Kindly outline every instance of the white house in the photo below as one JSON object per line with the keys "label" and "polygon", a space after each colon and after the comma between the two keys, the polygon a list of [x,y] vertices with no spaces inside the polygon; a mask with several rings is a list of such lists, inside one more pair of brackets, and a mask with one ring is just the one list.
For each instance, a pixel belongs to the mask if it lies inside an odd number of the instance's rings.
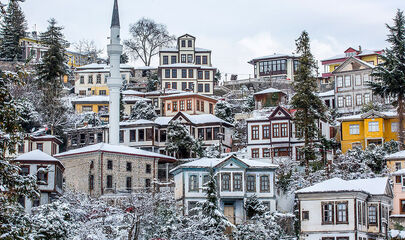
{"label": "white house", "polygon": [[63,173],[65,168],[61,162],[55,158],[37,149],[27,153],[25,153],[17,157],[14,161],[20,163],[21,173],[23,175],[36,175],[38,187],[40,191],[40,198],[32,200],[27,198],[23,198],[19,199],[20,204],[26,208],[26,211],[30,211],[31,208],[44,204],[48,204],[59,195],[61,195],[63,191],[62,187],[63,181]]}
{"label": "white house", "polygon": [[303,189],[296,191],[298,202],[301,226],[300,233],[300,239],[305,240],[346,240],[387,239],[388,229],[389,213],[392,207],[392,203],[393,193],[387,177],[379,178],[350,180],[346,181],[339,178],[333,178]]}
{"label": "white house", "polygon": [[189,214],[189,211],[196,206],[197,202],[206,201],[206,195],[203,186],[209,179],[210,168],[212,168],[218,179],[217,183],[221,209],[223,210],[225,215],[232,223],[239,224],[243,223],[246,219],[246,213],[244,208],[244,204],[247,198],[255,194],[258,198],[261,201],[272,211],[276,211],[275,175],[276,165],[259,161],[242,159],[238,158],[234,155],[223,158],[204,158],[183,164],[173,169],[171,172],[174,176],[175,186],[175,199],[179,205],[184,207],[184,214]]}
{"label": "white house", "polygon": [[[247,119],[247,139],[248,137],[247,151],[252,159],[266,159],[272,162],[276,158],[287,157],[298,160],[301,160],[302,154],[299,154],[299,150],[304,144],[304,140],[299,138],[300,131],[298,133],[292,120],[295,109],[287,109],[278,105],[270,114],[262,116],[257,116]],[[319,121],[317,124],[323,136],[324,136],[329,140],[331,131],[329,124]]]}

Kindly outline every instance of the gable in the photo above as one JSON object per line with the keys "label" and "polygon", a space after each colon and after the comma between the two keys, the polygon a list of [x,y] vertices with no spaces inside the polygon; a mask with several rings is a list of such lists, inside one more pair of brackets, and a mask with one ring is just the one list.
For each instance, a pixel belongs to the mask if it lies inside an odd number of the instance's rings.
{"label": "gable", "polygon": [[357,50],[353,49],[355,48],[349,47],[348,49],[344,51],[344,53],[353,52],[357,52]]}
{"label": "gable", "polygon": [[351,71],[366,70],[370,70],[373,68],[366,63],[356,58],[352,57],[350,57],[345,61],[337,68],[333,71],[333,73],[346,72]]}
{"label": "gable", "polygon": [[283,108],[279,106],[278,106],[269,117],[269,119],[291,119],[291,115],[286,111],[287,110]]}
{"label": "gable", "polygon": [[182,124],[187,123],[191,123],[191,121],[185,116],[183,116],[185,115],[181,113],[183,112],[178,112],[169,122],[176,120],[179,120]]}
{"label": "gable", "polygon": [[231,156],[224,161],[215,166],[216,168],[221,169],[245,169],[249,166],[247,165],[238,159],[233,156]]}
{"label": "gable", "polygon": [[185,34],[181,36],[180,35],[179,39],[195,39],[195,37],[189,34]]}

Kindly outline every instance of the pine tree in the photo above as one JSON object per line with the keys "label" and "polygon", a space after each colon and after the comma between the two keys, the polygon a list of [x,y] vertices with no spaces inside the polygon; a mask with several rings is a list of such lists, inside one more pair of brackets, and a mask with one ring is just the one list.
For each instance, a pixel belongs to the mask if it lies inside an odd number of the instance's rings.
{"label": "pine tree", "polygon": [[168,142],[166,146],[166,151],[170,152],[168,153],[173,153],[179,158],[189,157],[191,151],[194,147],[195,142],[194,138],[190,135],[189,131],[180,121],[176,120],[169,122],[169,124],[167,130],[167,138]]}
{"label": "pine tree", "polygon": [[369,82],[369,84],[375,94],[385,97],[390,96],[396,98],[396,102],[399,119],[399,140],[401,144],[401,148],[402,150],[405,139],[404,126],[404,112],[405,90],[405,19],[403,11],[398,10],[395,17],[393,26],[386,25],[389,31],[387,42],[391,44],[390,48],[386,49],[384,54],[380,55],[381,61],[373,70],[372,76],[376,77],[376,81]]}
{"label": "pine tree", "polygon": [[61,100],[63,87],[62,83],[62,79],[66,71],[64,54],[65,49],[68,44],[64,38],[62,31],[63,28],[56,25],[57,24],[55,19],[50,19],[47,31],[41,34],[40,41],[49,48],[42,58],[42,63],[38,64],[36,68],[38,81],[37,82],[39,88],[42,92],[41,102],[38,110],[41,114],[43,120],[50,128],[52,136],[55,134],[56,128],[61,127],[66,121],[66,108],[64,104]]}
{"label": "pine tree", "polygon": [[150,104],[143,100],[138,100],[132,107],[132,112],[130,116],[130,119],[133,120],[145,119],[146,120],[151,120],[153,121],[157,116],[156,111],[155,113],[154,107]]}
{"label": "pine tree", "polygon": [[327,118],[325,117],[326,107],[320,98],[315,94],[317,91],[317,83],[314,74],[316,67],[316,62],[310,50],[310,40],[307,32],[303,31],[300,37],[296,40],[297,52],[299,55],[300,53],[298,70],[294,78],[293,87],[296,93],[292,98],[291,104],[293,108],[297,110],[295,113],[293,120],[298,131],[301,131],[304,141],[304,145],[303,149],[305,165],[308,173],[309,163],[311,160],[315,160],[315,152],[314,142],[318,136],[318,129],[316,124],[318,120]]}
{"label": "pine tree", "polygon": [[149,72],[148,76],[147,85],[147,92],[153,91],[157,90],[158,82],[159,84],[158,75],[156,74],[151,75]]}
{"label": "pine tree", "polygon": [[22,50],[19,44],[21,38],[25,37],[26,33],[26,22],[24,14],[21,9],[18,2],[14,0],[10,0],[8,5],[7,10],[2,22],[0,34],[1,38],[0,49],[0,57],[5,60],[9,61],[16,60],[20,60],[22,57]]}
{"label": "pine tree", "polygon": [[247,215],[247,217],[251,218],[257,215],[260,216],[262,216],[268,209],[258,200],[257,195],[256,196],[255,194],[249,197],[248,197],[245,203],[244,207],[246,211]]}
{"label": "pine tree", "polygon": [[233,108],[228,102],[224,101],[218,101],[215,107],[215,116],[216,116],[221,119],[230,123],[233,123],[235,114],[233,111]]}

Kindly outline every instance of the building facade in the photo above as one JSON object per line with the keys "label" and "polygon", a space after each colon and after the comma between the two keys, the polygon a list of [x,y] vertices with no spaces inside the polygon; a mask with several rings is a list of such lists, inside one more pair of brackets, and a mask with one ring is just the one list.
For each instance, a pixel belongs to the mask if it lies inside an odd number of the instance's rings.
{"label": "building facade", "polygon": [[172,116],[176,115],[180,111],[191,115],[200,114],[214,114],[217,101],[216,99],[211,97],[202,95],[197,93],[188,92],[182,93],[164,96],[161,96],[160,98],[162,102],[162,111],[161,109],[162,116]]}
{"label": "building facade", "polygon": [[[299,137],[300,132],[298,132],[292,120],[295,110],[291,110],[278,106],[267,115],[260,116],[247,119],[247,151],[250,158],[255,159],[265,159],[271,162],[276,158],[278,159],[283,158],[289,158],[296,159],[297,161],[301,160],[302,156],[299,151],[304,145],[304,139],[300,139]],[[329,140],[331,136],[331,127],[326,123],[321,121],[317,123],[321,133]]]}
{"label": "building facade", "polygon": [[[107,80],[110,75],[110,66],[106,64],[93,63],[76,68],[75,75],[75,94],[80,95],[109,95],[109,91],[107,85]],[[122,80],[125,84],[129,84],[134,73],[134,67],[124,64],[120,64],[120,72]]]}
{"label": "building facade", "polygon": [[287,93],[286,95],[283,91],[273,88],[269,88],[255,93],[253,95],[255,102],[255,109],[259,110],[266,107],[275,107],[279,105],[280,104],[287,103]]}
{"label": "building facade", "polygon": [[109,193],[128,192],[150,190],[154,188],[154,183],[158,178],[158,164],[163,163],[175,162],[174,158],[156,153],[119,145],[113,145],[104,143],[100,143],[54,155],[63,163],[66,169],[65,174],[65,182],[68,188],[92,196],[98,196]]}
{"label": "building facade", "polygon": [[37,207],[37,206],[50,203],[63,193],[63,173],[65,169],[61,162],[55,158],[37,149],[23,154],[17,157],[14,161],[20,164],[21,172],[22,175],[32,175],[36,176],[37,180],[38,188],[40,192],[40,197],[35,199],[31,199],[24,197],[19,199],[19,203],[29,212],[32,207]]}
{"label": "building facade", "polygon": [[346,181],[339,178],[334,178],[297,191],[296,194],[298,201],[300,220],[300,239],[305,240],[347,240],[370,239],[388,239],[388,229],[389,213],[392,207],[392,201],[393,193],[387,177],[379,178],[350,180]]}
{"label": "building facade", "polygon": [[243,224],[247,219],[247,214],[244,208],[244,204],[247,198],[254,195],[271,211],[276,211],[275,172],[277,165],[251,160],[239,159],[234,155],[223,158],[204,158],[183,164],[173,169],[171,172],[174,176],[175,186],[175,199],[178,204],[183,207],[183,213],[187,215],[192,213],[189,211],[194,208],[198,202],[202,202],[206,200],[206,195],[204,189],[204,184],[206,184],[209,178],[209,174],[211,167],[218,178],[218,194],[220,201],[220,207],[229,221],[235,224]]}
{"label": "building facade", "polygon": [[[396,224],[400,224],[401,226],[405,227],[405,189],[404,191],[405,183],[405,169],[403,168],[393,172],[392,174],[393,192],[394,196],[393,201],[393,208],[391,212],[390,219],[390,225],[393,229],[394,228]],[[398,167],[398,163],[403,164],[405,160],[405,151],[400,151],[401,159],[398,159],[395,163]],[[398,153],[397,156],[399,155]]]}
{"label": "building facade", "polygon": [[287,80],[291,83],[294,79],[294,75],[298,68],[298,56],[285,54],[279,54],[275,54],[256,58],[252,59],[248,63],[254,66],[254,78],[261,78],[269,80]]}
{"label": "building facade", "polygon": [[398,139],[399,124],[396,112],[377,112],[372,110],[367,113],[343,117],[337,119],[341,124],[341,149],[344,154],[348,150],[357,146],[365,149],[370,144],[375,144],[380,145],[388,141]]}
{"label": "building facade", "polygon": [[202,94],[211,95],[213,94],[214,80],[217,69],[212,67],[211,56],[211,50],[199,48],[196,47],[196,38],[188,34],[180,36],[177,40],[177,47],[161,48],[159,52],[159,65],[158,69],[161,81],[161,89],[170,89],[186,91],[187,90]]}

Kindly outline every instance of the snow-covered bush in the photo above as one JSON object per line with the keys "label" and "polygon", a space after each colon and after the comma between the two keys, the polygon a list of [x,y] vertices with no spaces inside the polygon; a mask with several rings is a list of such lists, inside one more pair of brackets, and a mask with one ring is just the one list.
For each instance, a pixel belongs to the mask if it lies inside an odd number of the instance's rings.
{"label": "snow-covered bush", "polygon": [[132,107],[130,118],[130,120],[137,120],[141,119],[150,120],[154,120],[157,116],[156,111],[155,113],[154,107],[150,104],[143,100],[140,100],[136,102]]}
{"label": "snow-covered bush", "polygon": [[233,108],[228,102],[224,101],[218,101],[215,108],[215,116],[216,116],[221,119],[230,123],[233,123],[234,121],[234,117],[235,115],[233,111]]}

